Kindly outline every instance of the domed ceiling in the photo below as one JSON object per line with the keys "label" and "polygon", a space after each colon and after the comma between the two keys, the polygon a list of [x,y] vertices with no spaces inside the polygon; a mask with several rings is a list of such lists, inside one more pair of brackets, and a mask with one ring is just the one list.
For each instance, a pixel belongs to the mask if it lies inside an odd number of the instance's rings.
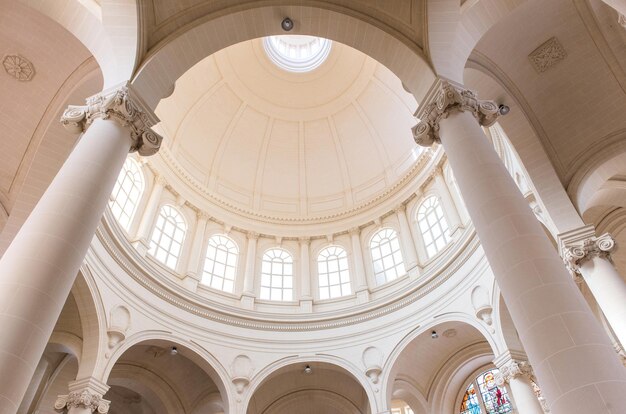
{"label": "domed ceiling", "polygon": [[413,115],[418,103],[402,87],[400,80],[382,65],[355,49],[333,42],[326,59],[312,70],[295,72],[279,67],[266,53],[264,39],[256,39],[232,46],[204,59],[177,80],[174,94],[160,103],[156,113],[162,121],[158,127],[165,137],[165,147],[160,153],[161,159],[190,185],[214,203],[246,215],[259,218],[300,220],[323,219],[356,211],[402,187],[415,172],[420,150],[413,141],[410,128],[416,123]]}

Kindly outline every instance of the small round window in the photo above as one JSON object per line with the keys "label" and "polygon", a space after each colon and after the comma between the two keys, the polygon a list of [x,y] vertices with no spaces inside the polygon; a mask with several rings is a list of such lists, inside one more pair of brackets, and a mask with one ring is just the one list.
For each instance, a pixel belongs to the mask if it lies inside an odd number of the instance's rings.
{"label": "small round window", "polygon": [[264,38],[264,45],[266,52],[269,57],[276,65],[285,70],[293,72],[306,72],[311,71],[320,66],[326,59],[330,52],[332,42],[330,40],[318,37],[299,35],[279,35]]}

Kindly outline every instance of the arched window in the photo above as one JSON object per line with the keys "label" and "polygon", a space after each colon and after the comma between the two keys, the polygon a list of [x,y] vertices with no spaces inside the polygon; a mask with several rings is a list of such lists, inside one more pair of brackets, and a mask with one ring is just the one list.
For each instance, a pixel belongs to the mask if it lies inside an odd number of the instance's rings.
{"label": "arched window", "polygon": [[222,235],[214,235],[209,240],[204,263],[202,279],[203,283],[213,288],[228,292],[233,292],[236,271],[238,252],[237,245],[229,237]]}
{"label": "arched window", "polygon": [[449,243],[448,230],[448,225],[438,198],[434,196],[430,196],[419,206],[417,217],[419,226],[424,242],[428,258],[432,257]]}
{"label": "arched window", "polygon": [[260,296],[261,299],[279,301],[291,301],[293,297],[293,260],[291,255],[286,250],[275,248],[267,251],[263,254]]}
{"label": "arched window", "polygon": [[326,299],[339,297],[351,294],[351,290],[347,255],[345,250],[338,246],[331,246],[322,250],[318,256],[319,295],[321,299]]}
{"label": "arched window", "polygon": [[400,276],[406,274],[397,234],[393,229],[385,228],[377,232],[371,239],[370,246],[373,262],[374,271],[377,285],[381,285],[395,279]]}
{"label": "arched window", "polygon": [[498,369],[493,369],[482,373],[468,386],[462,400],[459,413],[462,414],[505,414],[513,411],[509,396],[505,387],[500,387],[496,385],[495,377],[498,373]]}
{"label": "arched window", "polygon": [[162,263],[175,270],[182,249],[187,227],[182,214],[176,209],[169,205],[164,205],[160,210],[152,235],[149,253]]}
{"label": "arched window", "polygon": [[139,166],[135,160],[131,158],[127,158],[118,177],[111,195],[109,205],[113,215],[124,229],[129,231],[131,222],[144,189],[144,178]]}

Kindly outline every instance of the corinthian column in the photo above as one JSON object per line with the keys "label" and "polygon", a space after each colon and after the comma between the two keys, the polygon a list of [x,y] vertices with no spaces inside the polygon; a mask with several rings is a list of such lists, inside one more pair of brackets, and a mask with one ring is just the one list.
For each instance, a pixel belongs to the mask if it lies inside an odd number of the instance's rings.
{"label": "corinthian column", "polygon": [[74,149],[0,260],[0,325],[3,331],[0,341],[0,414],[14,414],[18,407],[62,309],[104,210],[117,177],[129,151],[138,151],[143,155],[152,155],[159,149],[161,138],[149,128],[158,121],[128,84],[114,89],[108,90],[88,99],[86,106],[69,106],[60,121],[73,133],[85,132]]}
{"label": "corinthian column", "polygon": [[250,231],[247,235],[246,267],[245,268],[243,290],[241,300],[242,305],[247,308],[254,308],[255,293],[256,251],[259,234]]}
{"label": "corinthian column", "polygon": [[72,382],[69,386],[70,391],[68,395],[59,395],[54,405],[56,411],[69,414],[91,414],[93,413],[104,414],[108,413],[110,402],[101,397],[108,391],[109,386],[92,378],[86,379]]}
{"label": "corinthian column", "polygon": [[544,414],[544,411],[537,396],[534,391],[531,381],[534,375],[531,365],[527,361],[514,359],[507,353],[494,361],[500,372],[495,376],[496,384],[501,388],[504,384],[508,384],[512,396],[517,410],[520,414]]}
{"label": "corinthian column", "polygon": [[608,339],[578,290],[527,203],[480,127],[493,125],[498,115],[498,107],[493,101],[480,101],[475,94],[459,85],[438,79],[420,106],[417,116],[421,121],[414,129],[415,139],[418,144],[428,146],[438,141],[443,145],[474,225],[521,340],[553,413],[566,414],[586,412],[601,413],[616,412],[626,405],[626,372],[621,365]]}
{"label": "corinthian column", "polygon": [[611,260],[610,255],[616,248],[615,240],[606,232],[599,237],[588,237],[574,242],[568,243],[562,248],[563,259],[567,267],[574,276],[581,274],[589,287],[621,345],[626,344],[626,283],[615,268]]}

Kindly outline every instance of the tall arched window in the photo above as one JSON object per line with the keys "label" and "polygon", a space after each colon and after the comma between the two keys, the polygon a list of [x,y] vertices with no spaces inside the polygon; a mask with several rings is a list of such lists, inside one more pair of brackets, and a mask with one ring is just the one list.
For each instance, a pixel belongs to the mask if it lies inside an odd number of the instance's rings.
{"label": "tall arched window", "polygon": [[113,215],[124,229],[128,231],[142,194],[144,190],[144,178],[139,166],[135,160],[129,157],[126,160],[118,177],[111,195],[109,205]]}
{"label": "tall arched window", "polygon": [[186,232],[187,226],[181,213],[176,209],[169,205],[164,205],[160,210],[152,235],[149,253],[162,263],[175,270],[181,252]]}
{"label": "tall arched window", "polygon": [[498,373],[498,369],[493,369],[482,373],[468,386],[462,400],[459,413],[462,414],[505,414],[513,411],[509,396],[505,387],[500,387],[496,385],[495,377]]}
{"label": "tall arched window", "polygon": [[262,265],[261,283],[260,296],[261,299],[278,301],[291,301],[293,297],[293,260],[291,255],[286,250],[275,248],[267,251],[263,254]]}
{"label": "tall arched window", "polygon": [[319,295],[321,299],[327,299],[339,297],[351,294],[351,290],[347,255],[345,250],[338,246],[331,246],[322,250],[318,256]]}
{"label": "tall arched window", "polygon": [[417,217],[419,226],[424,242],[428,258],[432,257],[444,247],[449,242],[448,231],[448,226],[441,204],[436,196],[430,196],[419,206]]}
{"label": "tall arched window", "polygon": [[400,276],[406,274],[397,234],[393,229],[385,228],[377,232],[371,239],[370,246],[373,262],[374,271],[377,285],[381,285],[395,279]]}
{"label": "tall arched window", "polygon": [[204,263],[202,279],[203,283],[213,288],[228,292],[233,292],[236,271],[238,252],[237,244],[225,235],[214,235],[209,240]]}

